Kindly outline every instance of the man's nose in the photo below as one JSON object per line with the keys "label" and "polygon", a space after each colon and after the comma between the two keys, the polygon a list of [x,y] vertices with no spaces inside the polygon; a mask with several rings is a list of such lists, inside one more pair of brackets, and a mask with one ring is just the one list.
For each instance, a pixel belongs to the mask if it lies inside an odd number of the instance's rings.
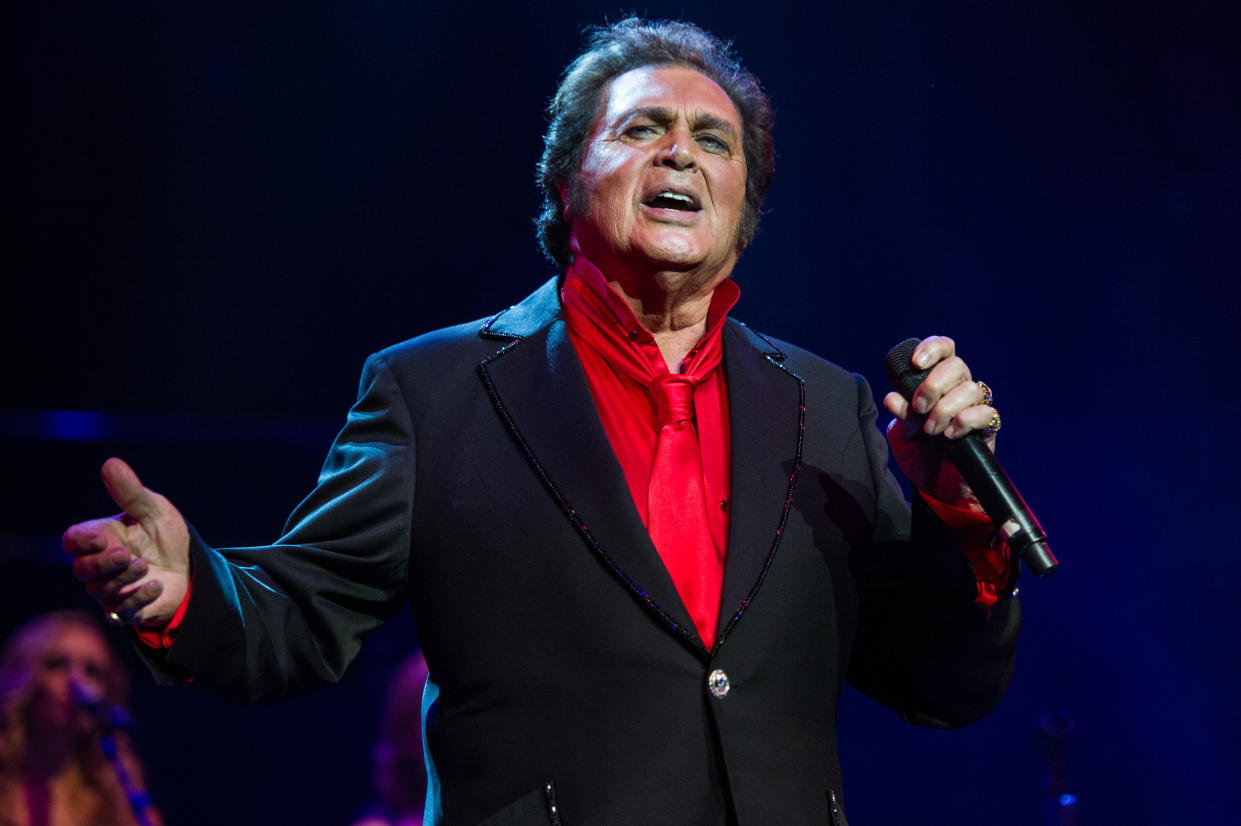
{"label": "man's nose", "polygon": [[692,168],[696,165],[692,139],[687,130],[680,128],[671,130],[668,134],[665,152],[660,161],[662,165],[669,166],[675,169],[682,170]]}

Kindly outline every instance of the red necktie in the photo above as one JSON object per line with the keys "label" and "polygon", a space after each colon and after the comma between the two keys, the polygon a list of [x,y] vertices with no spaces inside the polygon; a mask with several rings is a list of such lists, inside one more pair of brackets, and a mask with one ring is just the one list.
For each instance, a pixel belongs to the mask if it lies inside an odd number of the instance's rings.
{"label": "red necktie", "polygon": [[708,649],[713,647],[722,585],[723,563],[712,542],[707,518],[699,442],[693,419],[694,380],[682,374],[658,376],[649,386],[655,402],[659,428],[648,492],[648,529],[651,539],[664,562],[702,640]]}

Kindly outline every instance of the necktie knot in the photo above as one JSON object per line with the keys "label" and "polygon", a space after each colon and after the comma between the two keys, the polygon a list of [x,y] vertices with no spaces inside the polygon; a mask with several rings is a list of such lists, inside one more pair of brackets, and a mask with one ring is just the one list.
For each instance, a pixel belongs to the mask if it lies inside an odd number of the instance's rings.
{"label": "necktie knot", "polygon": [[693,396],[694,382],[685,375],[662,375],[651,384],[654,397],[659,426],[689,422],[693,420]]}

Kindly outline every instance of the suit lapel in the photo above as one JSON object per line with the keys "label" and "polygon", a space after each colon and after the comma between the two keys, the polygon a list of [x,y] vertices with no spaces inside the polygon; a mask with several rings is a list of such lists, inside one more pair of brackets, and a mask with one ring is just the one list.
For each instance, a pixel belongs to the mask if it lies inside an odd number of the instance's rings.
{"label": "suit lapel", "polygon": [[728,541],[719,622],[721,643],[747,609],[777,551],[790,508],[800,467],[804,419],[804,380],[778,363],[785,357],[778,348],[740,323],[730,321],[723,340],[731,434],[731,497]]}
{"label": "suit lapel", "polygon": [[489,321],[481,334],[509,342],[480,365],[480,373],[492,399],[541,481],[595,554],[643,604],[701,654],[706,654],[668,573],[634,507],[624,475],[600,421],[583,372],[560,314],[554,280],[521,304]]}
{"label": "suit lapel", "polygon": [[[623,472],[607,438],[559,310],[558,282],[552,279],[528,299],[490,320],[480,334],[507,343],[478,367],[492,399],[541,481],[595,554],[633,594],[701,656],[706,654],[685,608],[636,511]],[[720,644],[745,613],[778,549],[800,469],[804,414],[804,380],[780,365],[785,355],[774,345],[738,322],[729,321],[724,334],[724,356],[730,413],[731,447],[730,523],[720,613]]]}

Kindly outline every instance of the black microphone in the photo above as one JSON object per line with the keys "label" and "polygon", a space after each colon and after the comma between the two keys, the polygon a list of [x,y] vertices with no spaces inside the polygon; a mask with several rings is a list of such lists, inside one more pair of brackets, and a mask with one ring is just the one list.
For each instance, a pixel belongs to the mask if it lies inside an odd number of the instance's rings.
{"label": "black microphone", "polygon": [[[1059,564],[1047,545],[1046,535],[1036,519],[985,442],[982,432],[974,431],[959,439],[950,440],[940,436],[947,443],[952,461],[1012,550],[1016,552],[1035,576],[1041,579],[1056,571]],[[931,370],[917,370],[912,361],[912,355],[920,340],[908,339],[895,346],[886,357],[887,372],[898,392],[911,401],[915,391]]]}
{"label": "black microphone", "polygon": [[111,732],[119,729],[128,730],[132,721],[129,711],[122,705],[111,706],[97,690],[72,679],[70,686],[72,700],[76,706],[88,712],[98,729],[103,732]]}

